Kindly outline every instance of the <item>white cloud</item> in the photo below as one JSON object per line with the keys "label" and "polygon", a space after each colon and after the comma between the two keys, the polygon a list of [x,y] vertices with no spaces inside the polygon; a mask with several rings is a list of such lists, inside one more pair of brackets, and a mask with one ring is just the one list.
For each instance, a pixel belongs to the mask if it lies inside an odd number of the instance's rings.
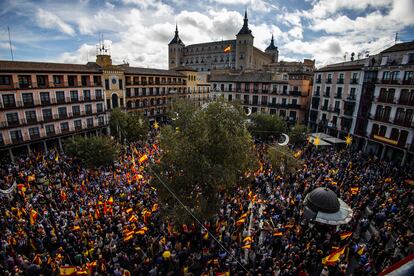
{"label": "white cloud", "polygon": [[279,9],[277,5],[268,2],[264,0],[211,0],[209,1],[224,5],[240,6],[245,7],[249,10],[251,9],[252,10],[258,12],[269,12],[273,9],[274,9],[278,10]]}
{"label": "white cloud", "polygon": [[38,8],[36,15],[36,20],[40,27],[46,28],[49,29],[58,29],[59,31],[72,36],[75,34],[75,30],[68,24],[56,15],[52,13],[41,8]]}

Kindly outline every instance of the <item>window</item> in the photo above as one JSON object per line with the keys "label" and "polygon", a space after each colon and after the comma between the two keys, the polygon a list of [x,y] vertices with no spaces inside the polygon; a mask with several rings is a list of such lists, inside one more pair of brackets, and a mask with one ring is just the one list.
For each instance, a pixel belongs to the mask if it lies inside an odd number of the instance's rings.
{"label": "window", "polygon": [[337,87],[337,96],[336,94],[337,98],[341,98],[342,96],[342,87]]}
{"label": "window", "polygon": [[64,122],[60,124],[60,126],[61,132],[65,132],[69,131],[69,124],[68,122]]}
{"label": "window", "polygon": [[52,118],[52,109],[48,108],[49,109],[43,109],[42,111],[44,121],[45,120],[51,120]]}
{"label": "window", "polygon": [[89,86],[89,82],[90,80],[89,76],[81,76],[81,82],[82,86]]}
{"label": "window", "polygon": [[29,134],[31,139],[38,138],[40,137],[39,127],[32,127],[34,128],[29,128]]}
{"label": "window", "polygon": [[401,71],[393,71],[391,75],[391,79],[394,80],[399,80],[400,76],[399,78],[400,72]]}
{"label": "window", "polygon": [[97,111],[98,113],[103,112],[103,104],[101,103],[97,103],[96,105]]}
{"label": "window", "polygon": [[58,110],[59,117],[60,119],[68,117],[67,116],[67,111],[66,107],[59,107]]}
{"label": "window", "polygon": [[32,123],[37,121],[36,112],[33,110],[29,110],[31,111],[25,111],[25,114],[26,120],[28,123]]}
{"label": "window", "polygon": [[49,92],[40,92],[41,105],[42,104],[50,104],[50,97]]}
{"label": "window", "polygon": [[17,125],[19,124],[19,120],[18,113],[16,112],[12,113],[10,113],[6,114],[7,122],[9,126],[12,125]]}
{"label": "window", "polygon": [[340,101],[335,101],[335,109],[339,109],[340,107]]}
{"label": "window", "polygon": [[77,86],[77,76],[68,76],[68,86],[73,87],[73,86]]}
{"label": "window", "polygon": [[10,136],[13,143],[18,142],[22,142],[23,140],[23,138],[21,130],[12,130],[14,131],[10,131]]}
{"label": "window", "polygon": [[0,75],[0,85],[11,85],[11,84],[12,80],[11,82],[12,77],[9,75]]}
{"label": "window", "polygon": [[98,123],[100,126],[104,125],[104,118],[105,117],[101,116],[99,117],[98,118]]}
{"label": "window", "polygon": [[59,85],[63,84],[63,76],[61,75],[54,75],[53,77],[53,81],[55,85]]}
{"label": "window", "polygon": [[85,101],[89,101],[91,98],[90,90],[83,90],[83,96]]}
{"label": "window", "polygon": [[287,101],[286,98],[283,98],[282,101],[282,105],[286,105]]}
{"label": "window", "polygon": [[101,86],[101,77],[99,76],[93,76],[93,81],[95,86]]}
{"label": "window", "polygon": [[385,80],[389,80],[390,78],[390,72],[389,71],[385,71],[384,70],[382,79]]}
{"label": "window", "polygon": [[399,137],[399,130],[395,128],[392,128],[391,132],[390,139],[393,140],[397,141]]}
{"label": "window", "polygon": [[74,122],[74,126],[76,130],[82,129],[82,121],[80,120],[75,120]]}
{"label": "window", "polygon": [[22,93],[22,97],[24,105],[27,106],[34,105],[33,94],[31,93]]}
{"label": "window", "polygon": [[404,74],[404,81],[408,81],[413,80],[413,74],[414,72],[412,71],[406,71]]}
{"label": "window", "polygon": [[91,104],[87,104],[86,106],[85,104],[85,113],[88,114],[92,114],[92,105]]}
{"label": "window", "polygon": [[79,100],[78,95],[78,91],[76,90],[72,90],[74,91],[70,91],[71,102],[77,102]]}
{"label": "window", "polygon": [[78,106],[72,106],[72,110],[73,116],[79,116],[80,114],[80,106],[76,105]]}
{"label": "window", "polygon": [[111,89],[109,87],[109,79],[105,79],[105,89],[107,90]]}
{"label": "window", "polygon": [[344,79],[344,75],[345,74],[341,73],[339,75],[339,80],[343,80]]}
{"label": "window", "polygon": [[123,88],[123,80],[121,79],[119,79],[119,89],[122,90]]}
{"label": "window", "polygon": [[65,103],[65,96],[64,91],[56,91],[56,99],[58,103]]}
{"label": "window", "polygon": [[29,87],[31,84],[31,79],[30,75],[20,75],[18,76],[19,82],[20,89],[21,88],[29,88]]}
{"label": "window", "polygon": [[51,125],[47,125],[45,126],[46,132],[46,134],[47,136],[55,134],[55,128],[53,124]]}
{"label": "window", "polygon": [[15,98],[14,94],[6,94],[2,96],[3,100],[4,107],[15,107],[16,105]]}
{"label": "window", "polygon": [[355,99],[356,97],[356,88],[351,88],[350,91],[350,98]]}
{"label": "window", "polygon": [[93,118],[87,118],[86,123],[87,121],[87,127],[89,128],[93,127]]}

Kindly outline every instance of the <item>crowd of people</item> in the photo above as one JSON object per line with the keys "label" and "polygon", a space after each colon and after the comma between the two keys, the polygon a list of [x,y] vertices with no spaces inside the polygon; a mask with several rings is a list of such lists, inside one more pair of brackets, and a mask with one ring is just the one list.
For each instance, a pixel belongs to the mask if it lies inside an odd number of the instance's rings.
{"label": "crowd of people", "polygon": [[[1,248],[0,269],[4,275],[248,275],[344,275],[351,273],[355,275],[373,275],[414,252],[413,226],[414,216],[414,192],[411,171],[349,150],[322,149],[309,146],[301,150],[302,168],[292,173],[279,174],[265,158],[266,144],[256,144],[262,167],[242,181],[249,185],[237,185],[235,190],[221,195],[220,211],[213,219],[189,225],[178,225],[162,216],[156,190],[152,184],[155,176],[146,168],[159,159],[160,150],[154,139],[145,142],[129,144],[122,150],[118,159],[113,165],[92,170],[86,168],[76,160],[55,151],[22,157],[11,163],[2,163],[0,188],[4,190],[17,183],[13,192],[1,194],[0,237]],[[354,210],[353,218],[350,223],[336,227],[308,222],[303,215],[303,201],[307,193],[320,186],[329,187]],[[344,252],[335,263],[327,263],[322,260],[338,248],[345,248]]]}

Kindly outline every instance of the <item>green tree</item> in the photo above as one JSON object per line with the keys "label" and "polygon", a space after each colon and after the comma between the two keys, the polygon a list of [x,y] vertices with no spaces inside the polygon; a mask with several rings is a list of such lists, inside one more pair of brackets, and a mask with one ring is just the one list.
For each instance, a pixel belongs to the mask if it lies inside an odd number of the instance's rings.
{"label": "green tree", "polygon": [[149,129],[149,123],[141,114],[137,113],[128,113],[121,111],[118,107],[111,112],[110,119],[110,124],[111,134],[117,139],[121,141],[125,139],[129,141],[135,141],[144,139],[148,133]]}
{"label": "green tree", "polygon": [[280,174],[287,174],[295,172],[302,167],[303,163],[302,161],[294,157],[295,152],[286,146],[273,146],[268,148],[267,155],[272,165],[274,171]]}
{"label": "green tree", "polygon": [[68,154],[73,156],[79,159],[87,166],[92,168],[94,167],[98,167],[102,165],[107,165],[112,164],[117,157],[119,152],[118,146],[115,141],[110,138],[106,136],[95,136],[87,138],[80,136],[72,140],[70,140],[65,144],[65,148]]}
{"label": "green tree", "polygon": [[281,133],[285,133],[287,131],[287,127],[286,123],[283,119],[276,115],[272,115],[261,113],[256,113],[251,116],[251,122],[249,128],[249,130],[252,134],[255,137],[263,139],[267,139],[271,136],[276,136]]}
{"label": "green tree", "polygon": [[178,113],[178,118],[173,121],[173,125],[164,127],[161,132],[160,139],[160,144],[163,151],[159,164],[155,170],[159,172],[163,183],[156,183],[160,200],[164,206],[163,210],[167,216],[179,222],[190,222],[192,219],[164,186],[166,184],[180,200],[201,219],[207,219],[217,212],[219,205],[219,193],[232,191],[239,183],[240,176],[248,169],[255,165],[255,158],[252,139],[245,125],[245,116],[242,108],[221,99],[211,103],[205,108],[195,110],[192,104],[183,102],[179,103],[174,111]]}
{"label": "green tree", "polygon": [[289,133],[290,143],[296,145],[300,145],[306,142],[306,139],[309,132],[309,130],[306,125],[297,123],[291,128]]}

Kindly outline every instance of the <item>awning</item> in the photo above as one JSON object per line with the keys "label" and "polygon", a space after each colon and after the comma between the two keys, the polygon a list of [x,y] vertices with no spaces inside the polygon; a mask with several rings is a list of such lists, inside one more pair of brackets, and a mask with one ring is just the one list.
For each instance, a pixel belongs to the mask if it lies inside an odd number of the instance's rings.
{"label": "awning", "polygon": [[326,138],[322,138],[323,140],[332,144],[340,144],[345,143],[345,141],[341,139],[333,137],[328,137]]}

